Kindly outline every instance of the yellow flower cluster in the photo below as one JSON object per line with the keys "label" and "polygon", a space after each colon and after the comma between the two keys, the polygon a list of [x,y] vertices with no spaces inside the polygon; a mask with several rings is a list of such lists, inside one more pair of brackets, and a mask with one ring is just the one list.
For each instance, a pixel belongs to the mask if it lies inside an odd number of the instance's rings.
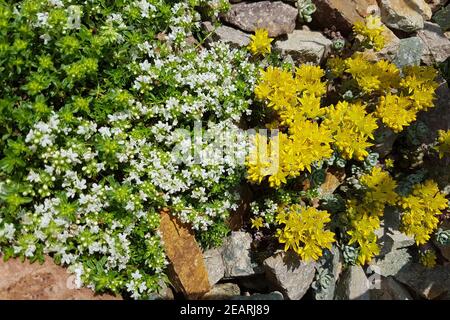
{"label": "yellow flower cluster", "polygon": [[437,144],[436,149],[439,153],[439,158],[443,158],[445,154],[446,154],[450,155],[450,130],[445,131],[443,130],[439,130],[438,145]]}
{"label": "yellow flower cluster", "polygon": [[392,205],[396,204],[398,197],[395,191],[397,184],[387,172],[383,171],[378,167],[374,167],[370,174],[363,175],[360,180],[367,190],[362,200],[349,200],[347,203],[346,215],[350,223],[347,233],[350,237],[349,244],[357,244],[359,248],[358,262],[362,265],[371,261],[373,257],[379,253],[379,247],[377,243],[377,238],[375,231],[380,228],[380,220],[383,216],[386,205]]}
{"label": "yellow flower cluster", "polygon": [[282,229],[277,229],[277,235],[279,242],[285,245],[285,251],[292,249],[305,261],[313,260],[317,260],[321,257],[324,248],[331,249],[331,244],[335,241],[333,232],[325,229],[326,224],[330,222],[330,214],[326,211],[322,211],[312,207],[303,207],[297,204],[294,204],[287,208],[280,209],[276,219],[280,225],[284,225]]}
{"label": "yellow flower cluster", "polygon": [[372,47],[377,51],[379,51],[383,49],[385,45],[385,39],[383,33],[386,28],[382,23],[380,18],[375,16],[370,15],[366,18],[365,22],[361,21],[356,22],[353,27],[354,33],[362,38],[362,42]]}
{"label": "yellow flower cluster", "polygon": [[271,42],[274,40],[268,36],[268,31],[263,29],[256,29],[255,34],[250,36],[251,40],[249,45],[248,47],[250,51],[253,55],[265,55],[271,53]]}
{"label": "yellow flower cluster", "polygon": [[414,237],[417,244],[424,244],[429,240],[431,235],[437,228],[439,220],[436,216],[442,214],[441,210],[447,208],[448,202],[444,194],[440,192],[436,183],[432,180],[428,180],[424,183],[415,185],[410,195],[401,199],[400,204],[404,210],[404,213],[402,217],[402,231],[408,235]]}
{"label": "yellow flower cluster", "polygon": [[372,143],[368,142],[368,139],[373,139],[373,131],[377,128],[376,119],[371,115],[367,113],[365,108],[362,104],[358,102],[352,104],[345,102],[340,102],[335,106],[330,106],[327,110],[326,118],[322,124],[330,129],[333,134],[335,140],[335,144],[339,150],[346,159],[350,159],[354,158],[358,160],[363,160],[368,154],[367,148],[373,145]]}
{"label": "yellow flower cluster", "polygon": [[420,253],[419,258],[420,263],[424,266],[428,268],[432,268],[436,266],[436,259],[437,261],[436,253],[432,250],[427,250],[425,251]]}

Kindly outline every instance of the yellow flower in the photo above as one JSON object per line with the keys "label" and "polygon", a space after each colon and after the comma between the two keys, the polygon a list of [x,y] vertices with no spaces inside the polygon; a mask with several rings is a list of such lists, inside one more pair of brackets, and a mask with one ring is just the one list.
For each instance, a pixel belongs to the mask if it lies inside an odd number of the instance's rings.
{"label": "yellow flower", "polygon": [[394,179],[390,176],[388,172],[384,171],[379,167],[374,167],[370,174],[363,175],[360,179],[361,183],[368,189],[365,196],[365,201],[373,203],[374,202],[384,207],[385,204],[394,205],[396,204],[398,197],[397,193],[395,191],[397,185]]}
{"label": "yellow flower", "polygon": [[263,29],[257,29],[254,35],[251,35],[251,41],[249,45],[249,48],[252,54],[255,55],[259,54],[264,55],[271,53],[271,42],[274,40],[268,36],[268,31]]}
{"label": "yellow flower", "polygon": [[390,169],[394,167],[394,160],[389,158],[386,158],[385,161],[385,167],[388,169]]}
{"label": "yellow flower", "polygon": [[386,28],[382,23],[380,18],[375,16],[369,15],[371,16],[366,17],[365,23],[359,21],[354,24],[353,29],[354,33],[360,36],[362,44],[368,47],[373,47],[377,51],[383,50],[385,43],[385,39],[383,33]]}
{"label": "yellow flower", "polygon": [[436,266],[436,258],[437,260],[436,253],[433,251],[435,250],[427,250],[425,251],[420,253],[419,260],[422,265],[428,268],[432,268]]}
{"label": "yellow flower", "polygon": [[317,260],[322,256],[322,252],[324,248],[331,249],[331,244],[335,241],[333,232],[325,229],[326,224],[331,221],[328,211],[321,211],[311,207],[306,208],[296,204],[286,208],[281,208],[276,219],[279,224],[284,226],[276,231],[279,242],[285,245],[284,250],[286,251],[290,249],[294,250],[304,261]]}
{"label": "yellow flower", "polygon": [[262,217],[258,217],[254,219],[252,218],[251,220],[252,224],[252,228],[257,228],[255,229],[259,230],[259,228],[263,227],[264,223],[264,221]]}
{"label": "yellow flower", "polygon": [[413,107],[411,100],[407,97],[388,94],[388,95],[381,97],[379,105],[378,105],[375,113],[382,121],[385,124],[395,132],[401,132],[405,127],[410,125],[416,118],[417,111]]}
{"label": "yellow flower", "polygon": [[450,130],[445,131],[443,130],[439,130],[438,144],[435,148],[439,153],[439,158],[443,158],[445,154],[449,154],[450,156]]}

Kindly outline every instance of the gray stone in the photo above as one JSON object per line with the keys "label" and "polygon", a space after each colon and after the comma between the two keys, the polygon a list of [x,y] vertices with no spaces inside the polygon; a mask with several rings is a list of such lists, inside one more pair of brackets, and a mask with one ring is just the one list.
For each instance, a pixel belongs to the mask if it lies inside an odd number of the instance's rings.
{"label": "gray stone", "polygon": [[390,276],[394,276],[407,265],[411,264],[412,257],[408,251],[408,248],[399,249],[393,250],[387,254],[382,258],[377,260],[373,269],[379,274],[385,277]]}
{"label": "gray stone", "polygon": [[307,291],[314,278],[315,272],[315,263],[306,263],[300,260],[297,254],[290,252],[282,252],[266,259],[263,264],[267,278],[273,286],[275,290],[279,290],[286,299],[295,300],[301,299]]}
{"label": "gray stone", "polygon": [[418,263],[409,264],[409,265],[402,269],[394,276],[396,280],[404,284],[422,297],[428,299],[435,299],[450,294],[450,266],[440,265],[436,266],[433,268],[427,268]]}
{"label": "gray stone", "polygon": [[342,265],[341,256],[339,249],[335,246],[333,246],[331,251],[327,250],[324,251],[323,256],[319,260],[316,267],[317,271],[315,280],[312,286],[313,291],[313,295],[316,300],[332,300],[335,295],[336,283],[338,279],[342,269]]}
{"label": "gray stone", "polygon": [[207,32],[212,34],[210,39],[214,41],[219,41],[227,43],[234,47],[242,47],[247,46],[250,42],[250,35],[245,33],[244,32],[228,26],[221,25],[216,28],[210,21],[206,21],[202,23],[203,27]]}
{"label": "gray stone", "polygon": [[207,269],[209,282],[212,287],[214,285],[218,282],[224,277],[225,273],[225,269],[224,262],[222,256],[222,248],[215,248],[207,250],[203,253],[206,269]]}
{"label": "gray stone", "polygon": [[156,293],[151,294],[148,299],[149,300],[174,300],[174,294],[172,289],[164,283],[160,283],[161,289]]}
{"label": "gray stone", "polygon": [[213,286],[211,290],[202,297],[202,299],[209,300],[225,300],[241,294],[239,286],[233,283],[220,283],[222,284],[217,284]]}
{"label": "gray stone", "polygon": [[433,18],[433,21],[440,25],[441,28],[445,31],[446,31],[450,30],[450,5],[448,5],[444,8],[443,8],[437,12],[436,13]]}
{"label": "gray stone", "polygon": [[432,65],[438,63],[444,62],[450,55],[450,41],[445,35],[439,25],[431,22],[425,22],[423,30],[418,31],[417,36],[421,39],[424,48],[422,58],[422,62],[428,65]]}
{"label": "gray stone", "polygon": [[[382,21],[389,27],[395,29],[407,32],[413,32],[422,29],[424,25],[423,12],[420,7],[422,0],[379,0]],[[429,7],[427,8],[431,11]]]}
{"label": "gray stone", "polygon": [[254,267],[251,257],[250,252],[252,240],[252,236],[248,233],[238,231],[236,232],[232,232],[230,236],[224,241],[222,253],[223,260],[225,268],[225,277],[236,277],[247,276],[255,274]]}
{"label": "gray stone", "polygon": [[370,286],[369,281],[366,276],[361,266],[350,266],[341,276],[339,280],[337,285],[335,299],[338,300],[369,300],[370,298],[369,290]]}
{"label": "gray stone", "polygon": [[411,38],[400,39],[399,49],[393,61],[397,66],[397,67],[402,68],[409,65],[419,65],[420,63],[423,51],[423,44],[420,38],[416,37],[409,37]]}
{"label": "gray stone", "polygon": [[267,294],[259,294],[259,293],[248,296],[239,296],[233,297],[229,300],[284,300],[283,295],[283,294],[277,291],[272,292]]}
{"label": "gray stone", "polygon": [[232,5],[230,10],[221,17],[224,21],[245,31],[252,32],[259,28],[268,30],[269,36],[274,37],[290,33],[295,29],[296,20],[298,13],[297,9],[292,6],[282,2],[261,1],[261,2],[238,3]]}
{"label": "gray stone", "polygon": [[380,288],[370,290],[370,294],[371,300],[413,300],[413,298],[406,288],[401,284],[396,281],[393,277],[382,277],[380,281]]}
{"label": "gray stone", "polygon": [[319,64],[328,54],[333,43],[319,32],[316,32],[304,30],[295,30],[290,35],[289,33],[286,40],[275,41],[274,48],[279,51],[284,55],[289,54],[293,59],[302,63],[309,62]]}
{"label": "gray stone", "polygon": [[446,4],[448,0],[424,0],[427,2],[431,9],[433,13],[434,13],[440,9]]}
{"label": "gray stone", "polygon": [[392,152],[393,146],[398,136],[398,134],[388,127],[384,125],[377,127],[375,134],[375,144],[372,148],[373,151],[379,153],[380,158],[384,158]]}

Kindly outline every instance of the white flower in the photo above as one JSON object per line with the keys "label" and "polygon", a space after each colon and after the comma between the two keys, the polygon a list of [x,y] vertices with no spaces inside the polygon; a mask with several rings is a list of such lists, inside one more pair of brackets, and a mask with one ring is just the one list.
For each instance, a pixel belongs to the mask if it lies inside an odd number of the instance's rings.
{"label": "white flower", "polygon": [[40,182],[41,180],[40,175],[36,173],[32,170],[31,170],[28,175],[27,178],[28,181],[33,182]]}

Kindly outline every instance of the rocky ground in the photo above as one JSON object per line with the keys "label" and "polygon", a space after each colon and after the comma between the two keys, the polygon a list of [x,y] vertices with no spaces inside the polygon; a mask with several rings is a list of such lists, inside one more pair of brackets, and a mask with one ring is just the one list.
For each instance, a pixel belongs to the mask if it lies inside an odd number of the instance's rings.
{"label": "rocky ground", "polygon": [[[172,299],[176,297],[194,299],[280,300],[285,299],[402,299],[450,299],[450,247],[440,247],[442,264],[429,270],[418,263],[411,248],[415,242],[398,231],[398,222],[387,219],[379,234],[383,247],[381,255],[367,267],[353,266],[343,269],[343,257],[336,248],[328,252],[316,263],[303,263],[297,256],[282,252],[268,253],[256,246],[254,237],[241,229],[242,225],[234,223],[234,230],[221,247],[202,252],[189,229],[167,215],[162,218],[161,227],[167,255],[171,263],[169,273],[173,286],[156,295],[154,299]],[[303,1],[246,1],[232,0],[231,10],[219,18],[223,25],[216,27],[214,21],[203,21],[203,27],[211,33],[209,41],[223,41],[236,46],[247,46],[251,35],[257,28],[265,28],[274,39],[273,48],[283,54],[285,59],[320,64],[331,53],[333,48],[348,37],[353,23],[372,13],[380,13],[383,23],[390,29],[386,32],[387,46],[380,52],[366,52],[373,59],[389,59],[399,66],[422,63],[428,65],[447,62],[450,55],[450,5],[447,0],[314,0],[317,9],[312,15],[312,23],[305,24],[302,8]],[[114,299],[113,295],[96,296],[88,289],[74,290],[69,275],[65,270],[53,264],[49,257],[44,265],[24,263],[15,260],[0,263],[0,299]],[[438,93],[437,108],[422,115],[420,120],[432,128],[431,132],[450,128],[450,93],[446,82],[443,78]],[[441,186],[450,186],[448,163],[427,164],[443,170],[435,172]],[[378,145],[378,153],[388,154],[396,142],[397,135],[392,135]],[[340,184],[340,179],[331,175],[323,185],[323,192],[336,189]],[[235,213],[234,220],[239,221],[239,217],[245,210]]]}

